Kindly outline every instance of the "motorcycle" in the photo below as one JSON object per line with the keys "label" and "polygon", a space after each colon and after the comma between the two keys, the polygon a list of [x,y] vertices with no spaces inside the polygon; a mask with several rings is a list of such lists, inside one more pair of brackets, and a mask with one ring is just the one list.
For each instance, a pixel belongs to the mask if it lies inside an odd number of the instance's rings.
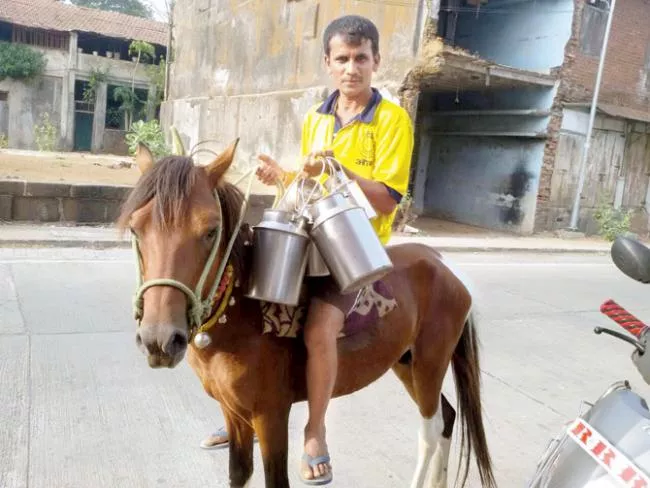
{"label": "motorcycle", "polygon": [[[589,408],[563,427],[562,431],[550,441],[538,464],[534,477],[527,486],[531,488],[607,488],[622,487],[639,488],[650,487],[650,411],[646,400],[634,391],[628,381],[624,380],[611,385],[594,404],[582,402]],[[650,384],[650,328],[611,299],[602,304],[600,310],[624,329],[626,333],[601,327],[593,329],[596,334],[607,334],[631,344],[634,348],[631,358],[646,384]],[[630,278],[642,283],[650,283],[650,249],[638,241],[627,237],[619,236],[612,245],[610,255],[617,268]]]}

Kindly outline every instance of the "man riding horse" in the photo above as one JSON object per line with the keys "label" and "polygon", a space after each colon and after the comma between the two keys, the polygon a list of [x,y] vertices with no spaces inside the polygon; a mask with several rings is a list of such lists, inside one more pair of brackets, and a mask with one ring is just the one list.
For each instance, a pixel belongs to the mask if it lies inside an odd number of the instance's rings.
{"label": "man riding horse", "polygon": [[[407,190],[414,137],[410,117],[404,109],[383,97],[372,85],[372,77],[380,65],[379,36],[376,26],[368,19],[352,15],[335,19],[324,31],[325,64],[336,89],[325,101],[309,110],[303,123],[301,151],[304,159],[302,167],[297,171],[286,171],[268,155],[259,155],[261,163],[256,175],[264,184],[275,185],[279,179],[286,187],[298,176],[314,177],[321,173],[323,156],[332,155],[341,163],[348,177],[357,182],[378,214],[371,222],[383,245],[389,241],[397,206]],[[326,441],[325,416],[337,375],[337,337],[343,328],[345,317],[354,305],[357,294],[341,295],[331,276],[308,279],[307,285],[312,297],[304,330],[304,338],[307,349],[307,364],[306,368],[309,416],[304,432],[304,451],[301,475],[306,484],[324,484],[332,479],[331,466]],[[228,435],[224,428],[202,441],[202,447],[210,448],[228,445]]]}
{"label": "man riding horse", "polygon": [[[289,488],[288,459],[290,410],[296,402],[309,401],[309,410],[300,475],[305,484],[329,484],[332,474],[325,434],[325,414],[330,399],[345,396],[368,386],[392,369],[417,409],[420,421],[416,464],[410,488],[447,488],[447,469],[453,431],[458,419],[460,434],[458,482],[461,488],[468,482],[471,455],[475,457],[480,486],[492,488],[496,486],[482,415],[480,355],[472,293],[465,283],[437,250],[423,244],[408,242],[385,247],[393,267],[384,277],[364,289],[367,295],[342,295],[329,277],[306,279],[309,305],[305,324],[299,315],[296,331],[303,327],[305,344],[267,330],[268,321],[276,323],[263,302],[245,296],[251,275],[250,242],[255,233],[242,221],[249,201],[251,178],[245,194],[225,177],[234,160],[238,139],[206,165],[197,165],[176,140],[177,154],[156,161],[145,145],[140,144],[135,158],[142,175],[122,208],[117,227],[131,232],[137,267],[137,287],[132,306],[137,324],[135,341],[151,368],[174,368],[186,357],[207,394],[220,403],[227,430],[225,440],[229,447],[229,476],[231,488],[246,488],[253,474],[254,435],[258,435],[266,488]],[[268,156],[262,156],[257,177],[269,184],[322,173],[321,159],[330,150],[363,191],[379,215],[371,221],[382,243],[388,242],[397,204],[406,190],[413,140],[411,121],[404,110],[383,98],[369,84],[379,62],[377,28],[361,17],[344,17],[333,22],[325,32],[325,62],[338,88],[328,100],[308,112],[303,129],[303,165],[294,172],[286,172]],[[442,392],[444,378],[451,365],[456,391],[456,409]],[[362,316],[364,327],[351,327]]]}

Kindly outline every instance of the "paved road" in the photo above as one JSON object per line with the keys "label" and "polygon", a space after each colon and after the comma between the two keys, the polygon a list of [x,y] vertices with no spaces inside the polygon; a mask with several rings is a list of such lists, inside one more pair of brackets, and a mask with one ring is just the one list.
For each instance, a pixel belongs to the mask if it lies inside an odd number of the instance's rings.
{"label": "paved road", "polygon": [[[217,407],[205,394],[187,364],[171,371],[150,370],[135,347],[130,305],[134,271],[129,251],[96,251],[73,249],[0,249],[0,488],[78,488],[227,486],[227,451],[206,452],[197,447],[201,437],[222,421]],[[453,254],[458,267],[474,282],[483,348],[485,418],[500,487],[521,487],[532,473],[538,456],[563,423],[577,415],[581,400],[595,400],[610,383],[627,377],[638,387],[640,379],[628,358],[631,349],[624,343],[591,333],[594,325],[610,325],[598,311],[600,303],[611,296],[643,318],[650,319],[650,289],[623,277],[604,256],[497,254]],[[391,373],[367,389],[333,403],[329,415],[330,448],[335,468],[335,482],[330,486],[388,488],[408,486],[415,461],[418,418],[415,408]],[[301,486],[294,473],[300,454],[301,431],[306,412],[304,403],[292,410],[290,466],[293,486]],[[256,470],[252,487],[263,487],[259,451],[256,447]],[[444,389],[453,392],[449,378]],[[480,486],[473,477],[470,487]]]}

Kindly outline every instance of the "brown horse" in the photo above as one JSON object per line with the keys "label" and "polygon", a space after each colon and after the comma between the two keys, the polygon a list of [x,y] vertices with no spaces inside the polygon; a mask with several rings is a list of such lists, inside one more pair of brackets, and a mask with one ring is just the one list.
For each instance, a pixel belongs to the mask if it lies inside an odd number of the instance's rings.
{"label": "brown horse", "polygon": [[[288,488],[288,423],[291,404],[306,400],[305,367],[306,350],[302,341],[263,333],[261,303],[243,296],[242,290],[249,275],[249,242],[252,230],[247,226],[237,226],[244,194],[223,179],[232,162],[237,141],[207,166],[195,166],[191,158],[180,156],[167,157],[154,164],[150,151],[141,145],[135,158],[143,174],[125,203],[118,225],[132,230],[145,285],[140,288],[136,342],[152,367],[175,367],[186,354],[207,393],[221,404],[230,438],[230,487],[245,487],[252,474],[254,432],[258,435],[264,465],[266,488]],[[438,488],[446,487],[450,441],[457,412],[440,392],[448,365],[453,365],[462,428],[461,433],[462,484],[466,484],[473,449],[483,487],[496,487],[482,421],[479,358],[476,333],[471,311],[472,299],[469,291],[434,249],[413,243],[387,247],[395,269],[383,280],[392,291],[398,306],[372,326],[338,341],[338,375],[333,397],[345,396],[369,385],[392,368],[419,409],[422,418],[417,463],[411,488],[423,488],[429,465],[433,465],[432,486]],[[219,287],[216,301],[200,290],[196,293],[210,304],[209,315],[223,317],[208,331],[209,345],[198,348],[193,340],[198,320],[191,288],[206,274],[206,284],[214,283],[230,237],[234,241],[230,258],[236,286]],[[226,317],[223,313],[223,288],[231,288]]]}

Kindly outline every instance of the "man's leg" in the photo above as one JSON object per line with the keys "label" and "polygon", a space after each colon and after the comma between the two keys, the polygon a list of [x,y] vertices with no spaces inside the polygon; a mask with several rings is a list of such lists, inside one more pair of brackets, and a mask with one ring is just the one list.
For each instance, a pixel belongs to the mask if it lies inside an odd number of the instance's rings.
{"label": "man's leg", "polygon": [[[337,338],[344,325],[344,314],[340,309],[324,301],[314,298],[311,302],[305,327],[304,333],[307,350],[307,362],[306,369],[309,412],[309,419],[305,429],[305,453],[312,458],[327,455],[325,424],[325,416],[335,383],[337,372]],[[312,468],[307,463],[303,461],[302,471],[303,477],[307,479],[319,478],[331,471],[331,466],[325,463],[318,464]]]}

